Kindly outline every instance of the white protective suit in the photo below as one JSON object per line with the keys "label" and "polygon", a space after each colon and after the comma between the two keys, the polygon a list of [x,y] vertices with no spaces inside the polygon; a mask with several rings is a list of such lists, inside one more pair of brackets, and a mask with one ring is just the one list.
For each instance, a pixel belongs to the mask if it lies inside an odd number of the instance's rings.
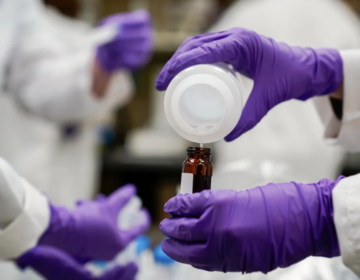
{"label": "white protective suit", "polygon": [[[50,213],[47,201],[45,197],[17,174],[13,170],[2,158],[0,161],[0,223],[1,227],[0,236],[0,258],[7,259],[15,258],[36,244],[39,237],[44,231],[48,225]],[[0,3],[0,34],[1,38],[0,51],[0,85],[4,84],[5,77],[4,73],[10,64],[10,54],[15,45],[15,41],[21,30],[25,30],[37,15],[37,6],[34,1],[22,0],[2,0]]]}
{"label": "white protective suit", "polygon": [[[328,142],[339,144],[351,151],[360,151],[360,89],[360,50],[341,51],[344,64],[344,83],[343,114],[342,121],[338,120],[324,97],[319,100],[318,107],[321,116],[326,126],[325,137]],[[333,192],[334,216],[337,233],[342,257],[344,264],[354,271],[360,278],[360,173],[342,180],[335,188]]]}
{"label": "white protective suit", "polygon": [[[344,154],[343,148],[326,145],[322,138],[323,127],[312,100],[304,102],[293,100],[277,106],[252,130],[243,135],[232,143],[218,142],[215,147],[218,152],[216,160],[218,171],[235,168],[247,170],[241,162],[247,159],[258,162],[265,161],[281,162],[287,164],[286,179],[305,183],[318,181],[323,178],[335,179]],[[315,47],[330,47],[340,49],[351,49],[360,48],[360,21],[341,1],[335,0],[242,0],[235,3],[223,14],[221,18],[210,31],[218,31],[236,27],[243,27],[292,45]],[[339,122],[333,114],[328,97],[317,99],[316,103],[320,103],[322,119],[327,124],[326,135],[333,142],[338,142],[347,148],[360,150],[360,79],[353,76],[360,74],[360,52],[347,54],[346,60],[349,64],[345,70],[345,75],[352,77],[351,82],[345,80],[345,107],[343,123]],[[337,226],[344,261],[353,271],[360,275],[360,175],[358,175],[358,187],[354,188],[355,179],[348,179],[342,181],[334,191],[335,215],[337,225],[341,224],[341,230]],[[266,276],[258,275],[248,275],[246,279],[357,279],[354,275],[344,267],[339,259],[311,258],[290,268],[273,272]],[[219,183],[219,187],[230,187],[239,189],[253,187],[248,185],[252,180],[246,177],[252,177],[251,172],[243,172],[236,182],[233,177]],[[349,184],[346,188],[347,196],[339,190],[349,180]],[[247,95],[250,93],[253,83],[247,80],[248,90]],[[353,201],[349,205],[345,201]]]}
{"label": "white protective suit", "polygon": [[[106,93],[106,97],[100,101],[91,96],[92,71],[95,54],[95,46],[105,38],[104,30],[96,30],[79,21],[64,17],[51,8],[42,11],[37,20],[38,27],[18,35],[10,56],[11,61],[6,81],[6,90],[0,96],[0,132],[2,136],[0,143],[0,156],[4,157],[15,169],[31,183],[49,196],[53,202],[67,206],[73,206],[78,198],[89,199],[93,196],[97,179],[99,158],[97,146],[96,118],[128,102],[132,94],[132,83],[127,73],[123,71],[115,74]],[[78,130],[75,135],[66,138],[64,131],[66,126],[75,126]]]}
{"label": "white protective suit", "polygon": [[[85,122],[90,118],[108,111],[119,103],[124,103],[129,99],[132,85],[126,73],[117,73],[111,78],[106,99],[99,101],[91,96],[91,71],[96,45],[111,39],[116,31],[109,29],[103,29],[96,32],[82,25],[60,17],[51,11],[47,12],[39,0],[0,0],[0,115],[0,154],[17,167],[23,175],[50,195],[54,200],[63,204],[71,204],[78,198],[86,198],[92,195],[93,173],[96,169],[95,138],[94,126]],[[50,214],[47,199],[29,183],[16,173],[4,160],[0,159],[0,258],[5,259],[16,258],[36,244],[38,239],[48,226]],[[80,136],[69,142],[63,142],[60,126],[74,122],[83,124]],[[1,279],[25,279],[11,266],[2,263],[0,270]]]}

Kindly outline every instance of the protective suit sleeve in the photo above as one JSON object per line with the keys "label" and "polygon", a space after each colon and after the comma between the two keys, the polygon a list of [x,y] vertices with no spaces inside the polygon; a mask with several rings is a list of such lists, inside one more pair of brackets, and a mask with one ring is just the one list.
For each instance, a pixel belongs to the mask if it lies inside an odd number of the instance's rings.
{"label": "protective suit sleeve", "polygon": [[[45,16],[40,13],[38,21],[27,28],[22,28],[12,53],[9,75],[7,82],[8,89],[25,109],[43,118],[59,123],[79,121],[92,117],[106,108],[108,101],[96,99],[91,93],[92,81],[92,71],[95,55],[96,47],[100,44],[109,40],[114,36],[115,32],[112,28],[103,28],[93,29],[81,36],[74,42],[65,42],[56,37],[56,32],[52,32],[51,25],[46,21],[40,19]],[[128,74],[124,71],[113,74],[109,84],[107,95],[120,99],[131,94]],[[113,91],[116,86],[117,92]]]}
{"label": "protective suit sleeve", "polygon": [[49,225],[50,215],[50,211],[48,202],[45,196],[40,193],[32,186],[14,171],[9,164],[0,158],[0,258],[5,259],[13,259],[18,257],[36,245],[39,239]]}
{"label": "protective suit sleeve", "polygon": [[360,202],[360,174],[341,180],[334,189],[333,192],[334,220],[342,258],[344,264],[359,276],[360,276]]}
{"label": "protective suit sleeve", "polygon": [[360,139],[360,60],[360,50],[348,50],[346,51],[341,51],[340,53],[343,60],[343,68],[344,76],[343,85],[344,89],[343,104],[343,111],[342,120],[339,120],[332,109],[329,97],[320,97],[315,99],[315,104],[322,120],[325,125],[325,138],[327,143],[340,145],[353,152],[360,151],[360,142],[357,140]]}
{"label": "protective suit sleeve", "polygon": [[120,106],[124,106],[128,104],[132,99],[134,95],[134,88],[135,88],[130,72],[124,70],[120,70],[122,71],[117,71],[113,73],[111,79],[109,83],[104,97],[95,101],[93,107],[90,111],[95,112],[98,114],[104,114],[116,109]]}

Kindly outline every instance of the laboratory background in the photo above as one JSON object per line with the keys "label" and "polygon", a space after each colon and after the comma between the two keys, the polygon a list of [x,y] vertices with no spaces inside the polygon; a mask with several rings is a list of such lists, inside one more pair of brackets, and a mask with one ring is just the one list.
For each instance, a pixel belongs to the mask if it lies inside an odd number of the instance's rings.
{"label": "laboratory background", "polygon": [[[73,207],[78,200],[93,199],[99,194],[108,195],[129,182],[137,186],[138,199],[124,211],[132,211],[131,207],[146,207],[150,213],[153,224],[147,232],[129,245],[119,258],[135,260],[139,266],[139,272],[136,279],[324,279],[358,279],[351,271],[344,267],[340,259],[310,258],[286,269],[279,269],[266,275],[258,273],[249,275],[213,273],[202,271],[174,262],[162,252],[160,245],[164,237],[158,228],[160,221],[169,216],[163,211],[164,204],[179,192],[183,162],[187,157],[186,148],[200,146],[179,136],[170,125],[164,111],[164,92],[156,91],[154,84],[160,71],[185,39],[200,33],[225,30],[234,27],[243,27],[292,45],[345,49],[360,48],[360,0],[43,0],[45,6],[44,23],[69,51],[77,50],[78,54],[64,63],[72,64],[81,59],[80,45],[90,38],[88,34],[105,18],[113,14],[143,9],[150,13],[155,32],[152,52],[147,64],[138,69],[129,69],[120,73],[116,84],[109,95],[97,98],[102,101],[102,107],[95,113],[65,121],[54,115],[59,109],[54,107],[50,112],[25,106],[21,98],[11,93],[20,91],[21,79],[10,77],[0,97],[0,133],[7,136],[0,141],[0,156],[7,160],[18,172],[58,204]],[[348,154],[340,147],[329,145],[323,141],[324,126],[315,109],[316,100],[300,101],[292,100],[276,106],[255,128],[231,143],[221,140],[204,146],[212,150],[211,160],[215,166],[211,189],[228,189],[243,190],[273,182],[299,181],[305,183],[315,182],[323,178],[335,179],[341,174],[347,176],[360,173],[360,154]],[[30,271],[15,274],[5,264],[0,266],[0,276],[5,271],[12,275],[5,279],[43,279]],[[43,89],[50,95],[70,80],[83,79],[74,75]],[[244,88],[243,104],[250,93],[253,85],[251,80],[239,76]],[[10,74],[23,67],[29,61],[28,57],[17,57]],[[96,272],[106,268],[108,264],[98,261],[89,268]],[[36,40],[35,34],[33,40],[22,42],[36,47],[42,43]],[[71,113],[58,111],[58,115]]]}
{"label": "laboratory background", "polygon": [[[181,166],[186,157],[186,147],[200,145],[185,140],[175,133],[167,121],[164,110],[164,92],[157,92],[154,85],[160,71],[186,37],[209,31],[225,30],[235,26],[242,26],[290,43],[312,46],[340,47],[348,43],[349,47],[356,48],[360,43],[360,29],[350,38],[338,37],[324,22],[323,16],[330,23],[332,14],[318,16],[315,11],[322,5],[333,13],[337,12],[326,6],[330,2],[341,2],[329,0],[312,1],[317,3],[310,12],[306,6],[301,10],[301,1],[257,0],[140,0],[126,1],[110,0],[94,1],[86,0],[81,3],[82,7],[79,17],[95,24],[97,20],[113,13],[142,9],[150,10],[155,28],[155,42],[152,59],[144,68],[132,74],[135,85],[132,100],[126,105],[116,111],[110,125],[106,123],[97,127],[100,139],[101,159],[97,189],[102,193],[109,194],[119,186],[131,182],[135,184],[145,207],[150,210],[153,221],[154,241],[160,241],[157,232],[159,222],[166,217],[162,207],[166,201],[177,193],[181,178]],[[326,177],[336,178],[340,174],[347,175],[356,174],[360,169],[360,156],[356,154],[346,154],[340,147],[329,147],[322,142],[323,129],[319,117],[312,118],[316,113],[311,102],[293,101],[274,112],[255,129],[233,143],[228,144],[223,141],[205,145],[213,149],[212,159],[215,169],[213,188],[235,187],[239,185],[249,187],[264,184],[271,181],[298,180],[304,182],[311,182]],[[297,32],[304,25],[319,25],[316,39],[306,38],[307,26],[303,32]],[[360,12],[360,1],[342,1],[347,5],[346,9]],[[360,21],[354,23],[354,29],[360,26]],[[296,18],[289,20],[297,9]],[[288,120],[280,116],[288,115]],[[316,162],[309,160],[310,155]],[[309,167],[309,162],[315,165]],[[292,113],[283,114],[284,111]]]}

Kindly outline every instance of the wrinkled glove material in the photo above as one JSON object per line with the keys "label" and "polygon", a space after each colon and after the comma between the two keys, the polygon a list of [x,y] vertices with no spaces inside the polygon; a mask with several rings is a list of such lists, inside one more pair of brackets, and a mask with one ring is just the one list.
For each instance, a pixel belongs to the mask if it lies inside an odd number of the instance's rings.
{"label": "wrinkled glove material", "polygon": [[244,191],[222,190],[204,191],[200,193],[179,195],[169,200],[165,205],[164,210],[173,216],[162,221],[159,229],[171,239],[165,240],[162,247],[165,253],[175,260],[207,271],[240,272],[246,273],[259,272],[267,273],[279,267],[287,267],[300,261],[310,256],[318,256],[329,257],[340,256],[339,247],[333,217],[332,190],[342,177],[335,181],[325,179],[313,184],[301,184],[293,182],[278,184],[271,184]]}

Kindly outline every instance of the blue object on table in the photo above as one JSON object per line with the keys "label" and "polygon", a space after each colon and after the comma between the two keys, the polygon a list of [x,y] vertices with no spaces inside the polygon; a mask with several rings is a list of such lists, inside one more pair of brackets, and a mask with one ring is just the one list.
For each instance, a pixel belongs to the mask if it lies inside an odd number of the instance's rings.
{"label": "blue object on table", "polygon": [[137,256],[138,256],[144,251],[145,251],[150,248],[151,244],[151,240],[148,236],[144,235],[140,235],[135,241],[137,243],[136,252]]}
{"label": "blue object on table", "polygon": [[165,266],[170,266],[176,263],[175,262],[175,261],[165,254],[162,248],[160,243],[157,247],[155,247],[153,252],[154,256],[155,262]]}
{"label": "blue object on table", "polygon": [[93,265],[100,268],[106,269],[108,265],[108,262],[101,260],[96,260],[92,262]]}

